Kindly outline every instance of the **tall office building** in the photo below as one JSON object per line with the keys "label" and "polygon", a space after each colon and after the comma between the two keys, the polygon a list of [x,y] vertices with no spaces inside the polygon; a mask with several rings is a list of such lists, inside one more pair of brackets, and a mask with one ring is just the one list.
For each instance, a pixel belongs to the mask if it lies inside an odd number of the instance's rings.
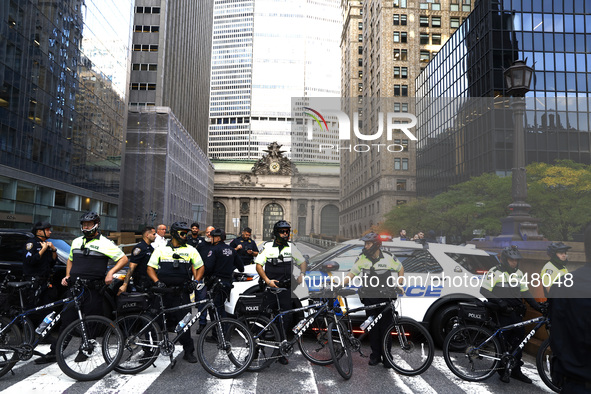
{"label": "tall office building", "polygon": [[147,224],[154,225],[161,223],[169,224],[177,220],[198,221],[203,225],[211,220],[213,189],[213,168],[207,157],[209,85],[213,0],[204,0],[184,2],[168,0],[135,0],[133,27],[133,37],[129,99],[129,120],[126,142],[120,223],[123,230],[137,231]]}
{"label": "tall office building", "polygon": [[516,59],[525,60],[534,70],[530,91],[525,97],[525,161],[551,163],[556,159],[567,159],[586,164],[591,163],[590,119],[589,115],[590,105],[588,98],[591,91],[591,34],[589,30],[591,7],[588,2],[570,0],[553,2],[532,0],[514,1],[480,0],[468,19],[443,47],[417,80],[417,116],[419,120],[417,158],[417,191],[419,195],[430,196],[444,191],[450,186],[484,173],[509,175],[513,166],[513,142],[514,116],[512,102],[508,96],[503,73]]}
{"label": "tall office building", "polygon": [[209,158],[252,160],[260,158],[270,143],[276,141],[287,151],[286,156],[299,160],[314,160],[303,153],[298,157],[292,156],[292,97],[338,97],[340,93],[339,78],[340,63],[339,40],[341,29],[341,20],[338,0],[214,0],[214,8],[209,139]]}
{"label": "tall office building", "polygon": [[[341,45],[343,63],[341,81],[343,95],[349,99],[343,101],[343,109],[353,124],[355,115],[359,118],[357,126],[361,134],[373,135],[386,120],[380,120],[379,113],[414,114],[414,103],[415,79],[426,65],[437,53],[470,12],[473,0],[419,0],[415,1],[399,0],[341,0],[341,6],[344,22]],[[394,207],[412,200],[416,194],[416,145],[410,136],[397,129],[392,134],[392,138],[388,140],[385,131],[380,139],[370,141],[354,138],[341,145],[340,153],[341,167],[341,207],[340,216],[341,236],[356,237],[384,220],[384,215]],[[376,145],[367,151],[362,145],[383,144],[380,150]],[[410,118],[401,117],[400,122],[409,122]],[[391,151],[385,148],[391,145]]]}
{"label": "tall office building", "polygon": [[126,123],[126,90],[132,1],[108,3],[92,0],[60,1],[56,0],[38,1],[3,2],[0,11],[0,227],[29,228],[34,221],[49,220],[57,231],[80,234],[79,219],[82,211],[94,210],[102,216],[101,228],[107,232],[117,229],[118,202],[121,154]]}

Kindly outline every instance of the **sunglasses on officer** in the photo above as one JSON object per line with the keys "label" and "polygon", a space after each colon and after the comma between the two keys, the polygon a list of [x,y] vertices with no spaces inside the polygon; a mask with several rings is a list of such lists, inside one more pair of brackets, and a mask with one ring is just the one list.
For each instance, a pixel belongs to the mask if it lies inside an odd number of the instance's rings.
{"label": "sunglasses on officer", "polygon": [[279,232],[277,233],[282,234],[288,234],[290,233],[290,229],[281,229],[277,231]]}
{"label": "sunglasses on officer", "polygon": [[182,237],[183,237],[187,236],[188,232],[188,231],[183,230],[181,231],[180,229],[178,232],[177,230],[177,234]]}

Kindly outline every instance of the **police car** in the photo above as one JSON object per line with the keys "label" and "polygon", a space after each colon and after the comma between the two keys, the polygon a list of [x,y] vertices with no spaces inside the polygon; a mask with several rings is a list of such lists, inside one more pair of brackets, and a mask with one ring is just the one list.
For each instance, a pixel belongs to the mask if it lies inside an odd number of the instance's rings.
{"label": "police car", "polygon": [[[483,299],[479,291],[483,276],[489,269],[499,263],[495,255],[478,249],[473,245],[460,246],[434,243],[393,240],[382,243],[382,251],[391,253],[402,263],[405,273],[404,293],[401,297],[398,310],[401,315],[410,317],[423,323],[429,330],[435,342],[440,346],[447,333],[452,329],[457,317],[457,303],[477,299]],[[346,275],[363,249],[364,243],[358,239],[342,243],[309,259],[305,282],[310,292],[316,291],[327,282],[338,281]],[[241,294],[252,294],[258,291],[258,276],[254,264],[245,267],[245,273],[237,275],[230,298],[226,304],[226,311],[233,315],[235,304]],[[354,295],[347,298],[350,309],[361,305],[358,296]],[[339,268],[332,272],[327,272],[323,269],[327,262],[337,263]],[[356,321],[365,321],[364,311],[353,316]]]}

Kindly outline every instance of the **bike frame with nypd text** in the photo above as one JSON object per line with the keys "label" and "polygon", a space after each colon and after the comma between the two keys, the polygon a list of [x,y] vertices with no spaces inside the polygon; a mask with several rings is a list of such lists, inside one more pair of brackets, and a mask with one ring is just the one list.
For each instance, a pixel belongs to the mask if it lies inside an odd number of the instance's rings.
{"label": "bike frame with nypd text", "polygon": [[[64,311],[73,303],[78,313],[78,319],[84,320],[80,306],[80,302],[85,290],[84,285],[89,282],[82,279],[76,279],[72,288],[77,295],[67,297],[61,300],[50,303],[24,311],[18,314],[5,326],[0,331],[0,335],[4,334],[10,327],[19,321],[30,326],[31,331],[36,329],[31,322],[24,319],[29,315],[36,312],[48,309],[52,309],[60,305],[69,304],[59,312],[58,312],[54,318],[36,339],[33,340],[33,343],[27,343],[27,338],[23,338],[21,344],[17,346],[4,345],[0,345],[0,351],[3,349],[8,349],[16,351],[18,355],[18,360],[24,361],[29,359],[34,355],[43,355],[34,350],[37,346],[51,331],[55,325],[59,322]],[[19,286],[14,288],[19,290],[22,306],[22,290],[33,282],[13,282]],[[86,325],[81,325],[83,331]],[[11,282],[8,282],[9,287]],[[84,337],[87,334],[83,333]]]}
{"label": "bike frame with nypd text", "polygon": [[[524,347],[540,328],[544,325],[550,325],[549,318],[544,316],[541,316],[525,321],[501,327],[496,330],[492,335],[474,349],[479,349],[486,344],[492,340],[495,336],[499,336],[503,339],[502,344],[505,345],[506,341],[503,335],[503,333],[512,329],[525,326],[529,324],[537,323],[535,327],[531,331],[513,351],[510,356],[515,357],[519,351],[521,351]],[[502,359],[498,358],[483,355],[481,356],[500,360]]]}

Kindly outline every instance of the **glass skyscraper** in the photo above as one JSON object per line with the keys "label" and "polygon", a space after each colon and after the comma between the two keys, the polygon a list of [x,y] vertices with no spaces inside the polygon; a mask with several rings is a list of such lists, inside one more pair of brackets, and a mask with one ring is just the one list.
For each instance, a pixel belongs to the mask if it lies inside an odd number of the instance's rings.
{"label": "glass skyscraper", "polygon": [[219,159],[258,159],[269,144],[275,140],[291,155],[292,108],[291,101],[292,97],[338,97],[340,93],[340,54],[341,20],[339,0],[320,0],[312,2],[301,0],[215,0],[214,5],[209,140],[209,157]]}
{"label": "glass skyscraper", "polygon": [[0,15],[0,227],[29,227],[33,221],[50,220],[56,230],[79,233],[80,211],[93,210],[102,215],[102,229],[116,231],[122,144],[126,119],[126,91],[132,2],[128,0],[115,3],[106,3],[90,0],[49,0],[41,1],[2,1]]}
{"label": "glass skyscraper", "polygon": [[537,162],[551,163],[557,159],[568,159],[587,164],[591,163],[589,132],[589,95],[591,84],[591,1],[575,0],[481,0],[467,19],[417,78],[417,116],[419,120],[417,152],[417,194],[432,195],[444,191],[449,186],[486,172],[508,175],[513,167],[513,113],[504,82],[503,72],[519,58],[535,69],[530,89],[526,96],[525,128],[526,136],[526,163]]}

